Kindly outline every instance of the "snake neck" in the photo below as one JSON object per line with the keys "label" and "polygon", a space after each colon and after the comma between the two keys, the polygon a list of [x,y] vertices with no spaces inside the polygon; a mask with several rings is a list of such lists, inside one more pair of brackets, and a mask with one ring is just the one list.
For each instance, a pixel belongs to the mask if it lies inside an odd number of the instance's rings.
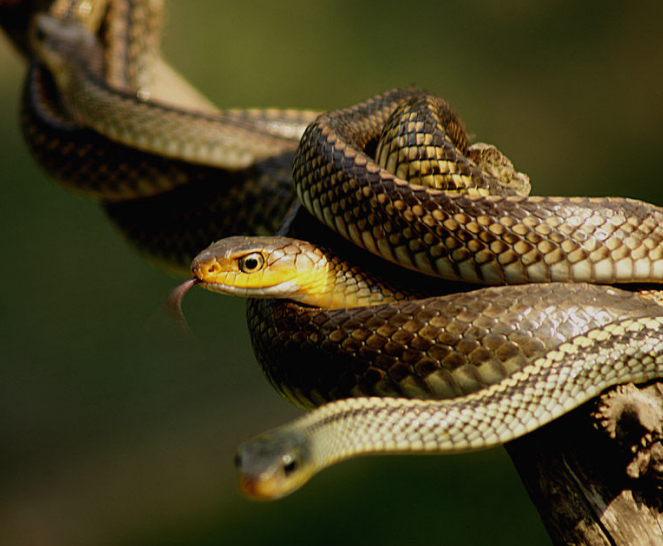
{"label": "snake neck", "polygon": [[64,98],[72,96],[85,87],[85,82],[90,81],[103,86],[103,51],[100,43],[91,31],[81,24],[73,20],[62,20],[49,15],[41,14],[36,17],[34,36],[34,48],[40,59],[50,70]]}
{"label": "snake neck", "polygon": [[302,273],[301,287],[295,299],[301,303],[317,307],[332,309],[371,306],[391,303],[412,297],[412,292],[389,284],[367,271],[351,265],[330,250],[322,249],[323,258],[309,271]]}

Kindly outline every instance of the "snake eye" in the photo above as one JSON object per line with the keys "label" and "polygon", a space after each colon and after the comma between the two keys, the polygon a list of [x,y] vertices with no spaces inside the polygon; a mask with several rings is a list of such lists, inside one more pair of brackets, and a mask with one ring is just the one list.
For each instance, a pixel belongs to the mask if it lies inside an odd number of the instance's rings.
{"label": "snake eye", "polygon": [[298,464],[296,459],[291,455],[284,456],[282,461],[283,465],[283,470],[286,477],[293,473],[297,468]]}
{"label": "snake eye", "polygon": [[240,270],[245,273],[253,273],[260,270],[264,266],[265,260],[262,254],[258,252],[254,252],[242,257],[238,259],[238,265]]}
{"label": "snake eye", "polygon": [[34,37],[37,43],[42,43],[46,40],[47,36],[47,35],[43,28],[40,24],[36,24],[34,30]]}

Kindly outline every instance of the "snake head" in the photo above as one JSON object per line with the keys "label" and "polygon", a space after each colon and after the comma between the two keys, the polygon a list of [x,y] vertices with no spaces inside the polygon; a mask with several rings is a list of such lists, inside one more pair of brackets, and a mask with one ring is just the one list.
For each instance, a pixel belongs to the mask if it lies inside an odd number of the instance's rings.
{"label": "snake head", "polygon": [[[325,268],[316,265],[323,261],[321,252],[305,242],[285,237],[256,237],[234,236],[215,242],[195,257],[191,267],[192,274],[199,280],[203,288],[224,294],[263,298],[268,297],[290,298],[307,303],[306,299],[296,297],[306,291],[308,286],[313,285],[318,287],[326,281]],[[322,281],[318,280],[321,275]]]}
{"label": "snake head", "polygon": [[388,303],[406,297],[408,292],[384,281],[359,267],[354,267],[340,255],[329,249],[300,240],[287,237],[235,236],[217,241],[197,255],[191,264],[191,272],[204,289],[224,294],[258,298],[276,298],[289,299],[308,306],[335,309]]}
{"label": "snake head", "polygon": [[77,21],[61,19],[44,13],[35,14],[31,27],[30,36],[31,46],[39,58],[48,68],[57,82],[59,89],[65,89],[68,85],[74,65],[71,59],[84,56],[89,63],[97,64],[101,61],[100,46],[96,38],[90,31]]}
{"label": "snake head", "polygon": [[281,431],[277,430],[260,436],[251,441],[240,446],[235,458],[235,463],[239,473],[239,480],[240,490],[249,497],[260,500],[274,500],[285,496],[293,492],[307,482],[315,471],[308,439],[303,433],[293,430]]}

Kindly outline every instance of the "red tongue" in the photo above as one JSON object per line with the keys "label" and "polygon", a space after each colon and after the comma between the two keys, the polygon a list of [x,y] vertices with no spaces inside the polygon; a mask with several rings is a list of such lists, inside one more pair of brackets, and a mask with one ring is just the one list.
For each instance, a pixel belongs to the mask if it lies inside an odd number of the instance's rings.
{"label": "red tongue", "polygon": [[172,290],[164,303],[167,309],[175,315],[177,316],[178,320],[183,321],[185,320],[182,312],[182,301],[185,294],[196,284],[202,281],[195,277],[185,281]]}

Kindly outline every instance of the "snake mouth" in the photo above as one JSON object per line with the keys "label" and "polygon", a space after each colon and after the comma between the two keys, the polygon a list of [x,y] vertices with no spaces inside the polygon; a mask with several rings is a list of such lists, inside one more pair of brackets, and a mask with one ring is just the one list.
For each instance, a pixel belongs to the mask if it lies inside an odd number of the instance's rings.
{"label": "snake mouth", "polygon": [[258,482],[253,478],[241,475],[238,480],[238,485],[241,492],[247,497],[253,500],[262,501],[267,501],[272,500],[272,496],[264,491],[263,491]]}

